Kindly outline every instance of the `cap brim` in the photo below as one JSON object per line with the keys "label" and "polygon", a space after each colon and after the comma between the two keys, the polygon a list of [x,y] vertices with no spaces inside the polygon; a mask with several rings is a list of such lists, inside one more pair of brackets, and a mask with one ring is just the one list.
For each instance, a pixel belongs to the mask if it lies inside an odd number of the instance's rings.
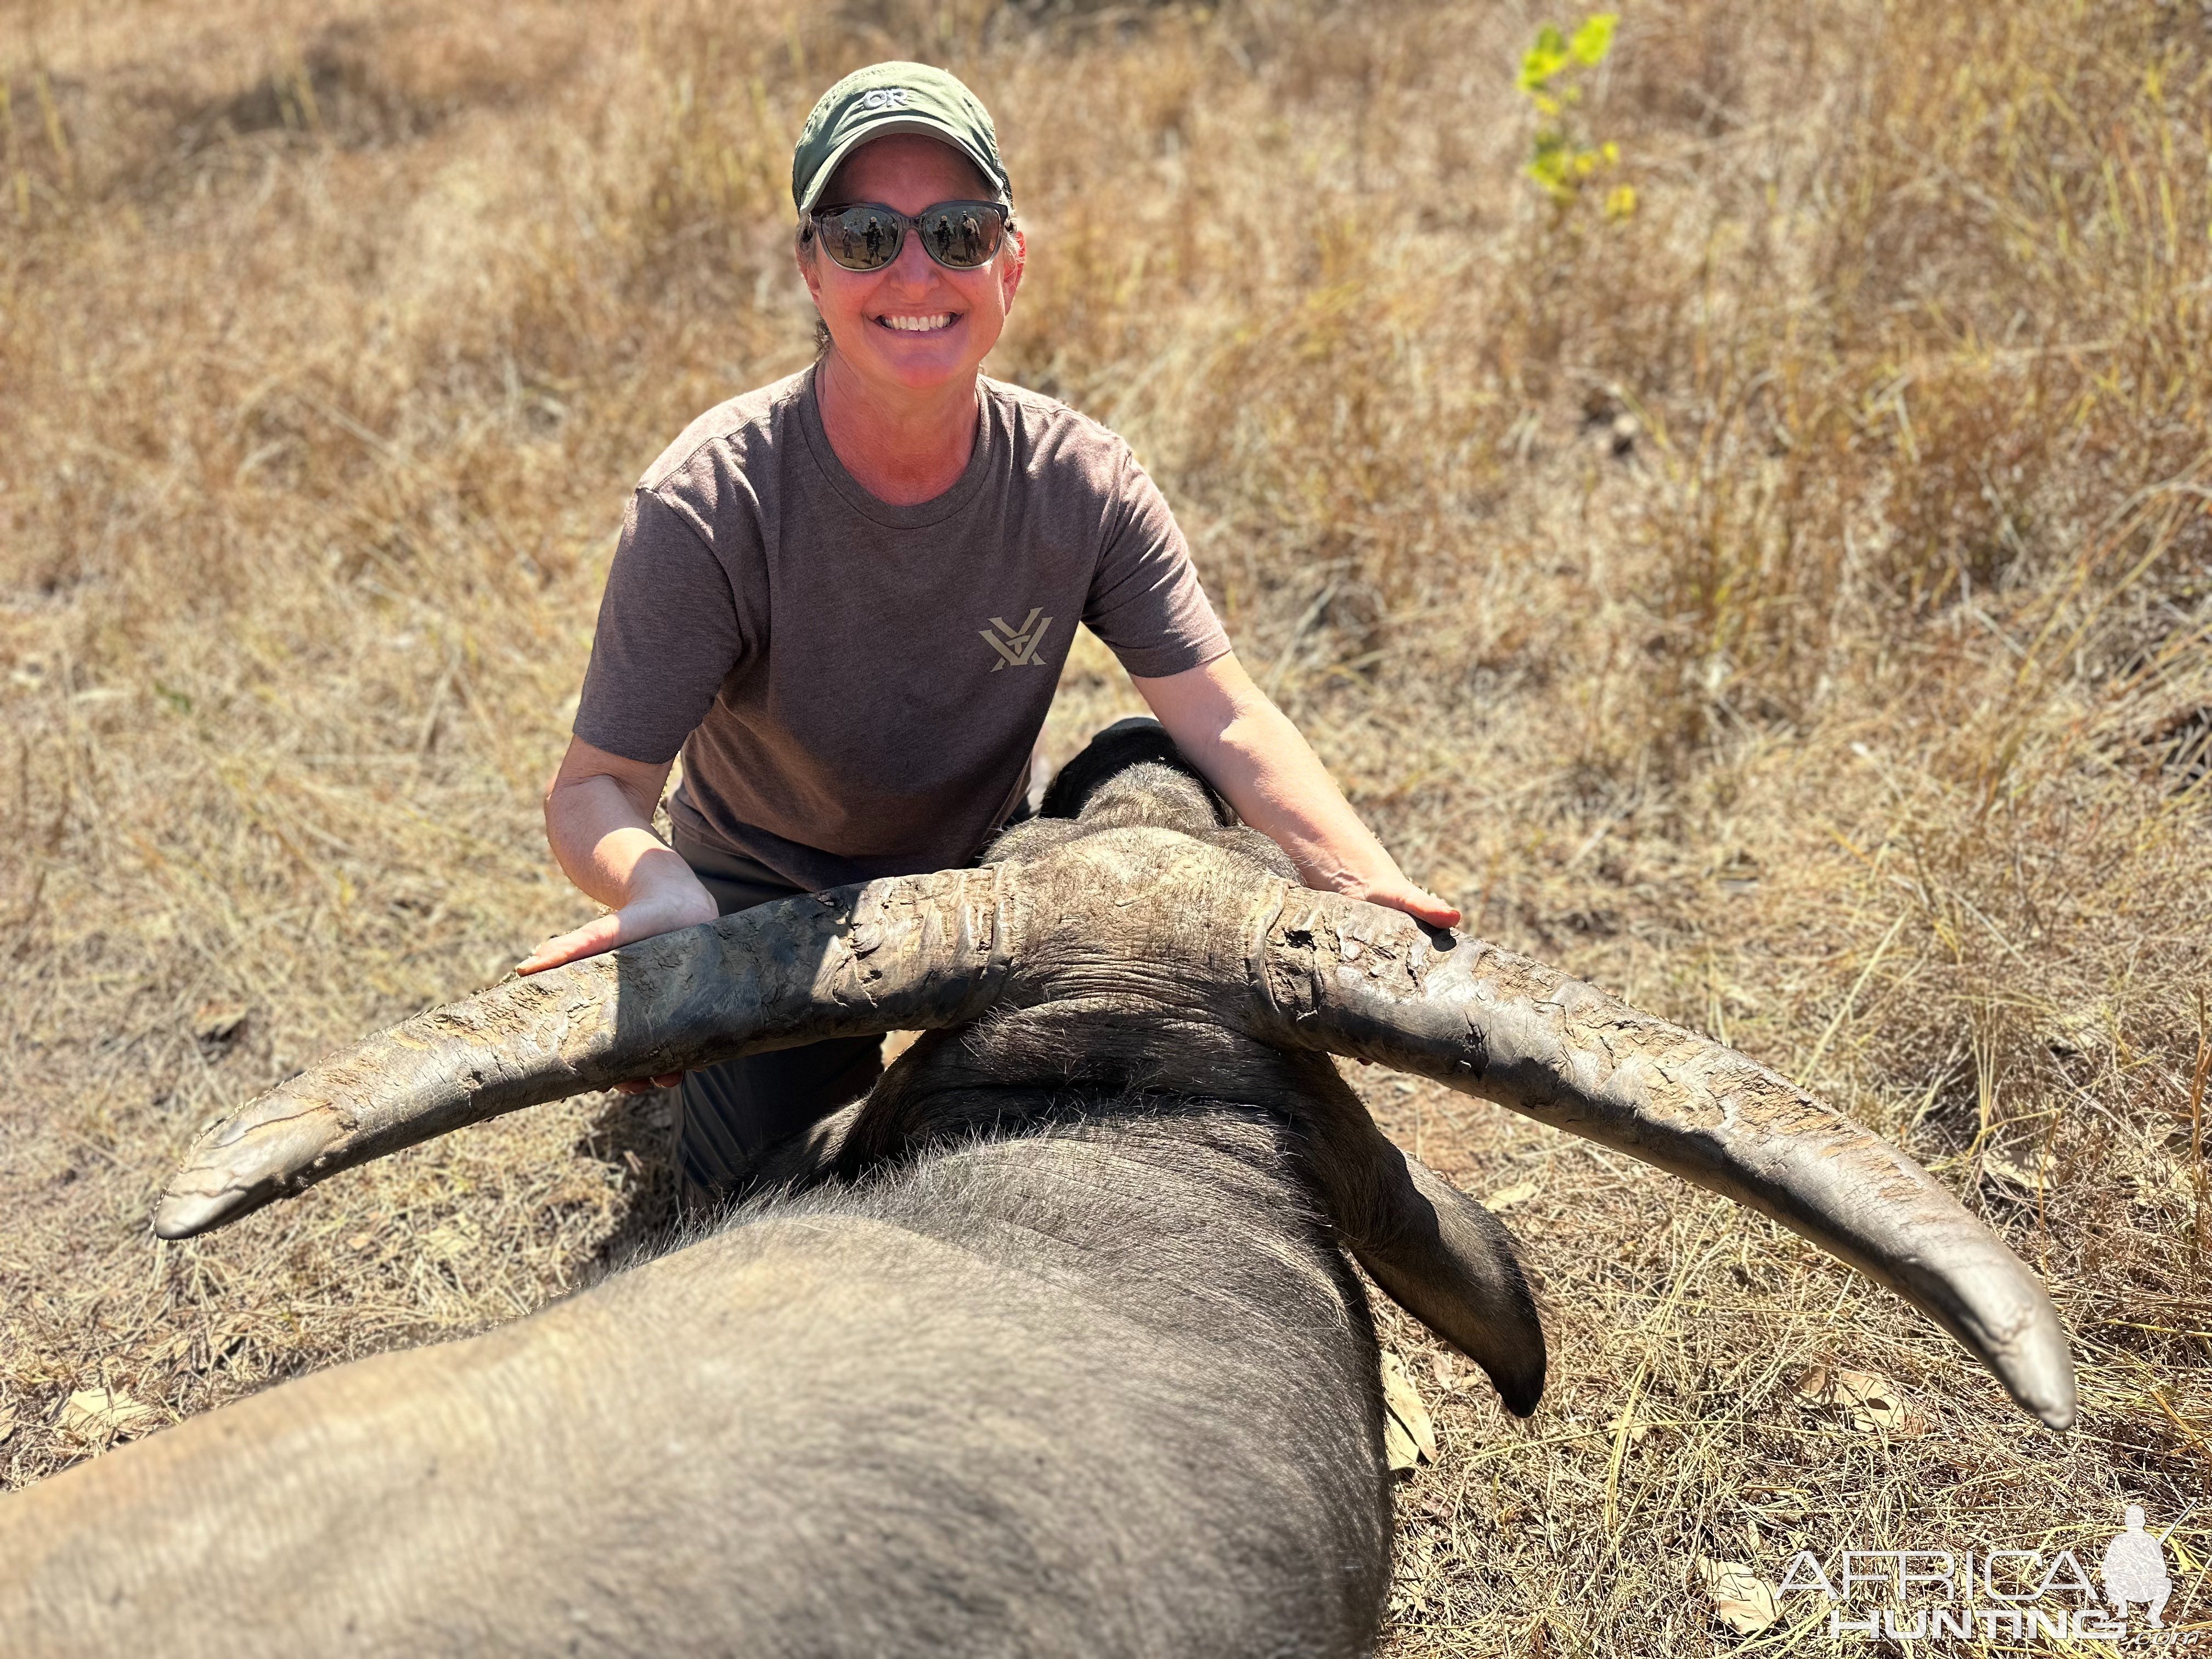
{"label": "cap brim", "polygon": [[844,160],[855,149],[878,138],[903,133],[930,137],[956,150],[974,167],[979,177],[1001,203],[1010,203],[1010,191],[995,182],[995,168],[988,159],[948,126],[925,118],[905,115],[873,123],[844,137],[832,149],[815,174],[813,182],[797,208],[802,216],[816,208]]}

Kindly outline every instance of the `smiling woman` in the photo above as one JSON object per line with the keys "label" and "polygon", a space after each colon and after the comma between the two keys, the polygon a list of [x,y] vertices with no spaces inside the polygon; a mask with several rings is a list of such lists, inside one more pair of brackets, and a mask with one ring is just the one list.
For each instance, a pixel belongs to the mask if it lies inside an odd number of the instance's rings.
{"label": "smiling woman", "polygon": [[[972,163],[941,143],[914,134],[876,138],[840,167],[826,195],[838,205],[810,211],[800,229],[800,267],[831,342],[821,362],[816,388],[831,444],[869,492],[898,506],[928,501],[952,486],[973,451],[977,371],[1001,332],[1023,276],[1026,243],[1003,205],[973,201],[981,184]],[[942,236],[905,234],[916,220],[951,221]],[[962,216],[978,219],[976,235],[957,234]],[[981,257],[949,264],[941,249]]]}
{"label": "smiling woman", "polygon": [[[1058,402],[980,374],[1019,293],[1027,253],[989,114],[961,82],[927,64],[887,62],[847,76],[815,106],[793,154],[798,261],[827,339],[811,368],[710,409],[661,454],[634,492],[604,599],[570,747],[546,795],[547,835],[564,871],[609,913],[539,947],[525,974],[808,890],[967,864],[1024,802],[1031,755],[1079,619],[1111,648],[1182,750],[1245,820],[1280,843],[1306,881],[1449,926],[1458,913],[1410,883],[1346,804],[1304,741],[1239,668],[1167,505],[1119,437]],[[880,1070],[875,1038],[822,1042],[629,1086],[680,1086],[678,1162],[694,1200],[732,1191],[763,1152],[866,1090]],[[679,750],[684,777],[670,805],[673,846],[653,836],[651,818]]]}

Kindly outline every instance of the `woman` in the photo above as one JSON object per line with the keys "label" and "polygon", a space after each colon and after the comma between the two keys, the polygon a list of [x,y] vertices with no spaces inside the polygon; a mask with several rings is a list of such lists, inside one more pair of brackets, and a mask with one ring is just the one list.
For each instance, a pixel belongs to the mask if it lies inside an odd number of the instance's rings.
{"label": "woman", "polygon": [[[1206,600],[1168,507],[1118,437],[1051,399],[979,375],[1019,290],[1026,252],[988,113],[954,76],[916,63],[885,63],[840,81],[812,111],[793,155],[799,263],[827,339],[812,368],[708,410],[653,465],[633,495],[605,596],[571,744],[545,798],[548,841],[568,878],[610,913],[544,945],[520,969],[526,974],[800,891],[970,862],[1024,796],[1030,757],[1079,617],[1112,648],[1166,730],[1245,820],[1280,843],[1310,884],[1354,894],[1448,927],[1459,913],[1412,884],[1357,817],[1298,733],[1244,674]],[[693,1198],[728,1193],[758,1153],[866,1090],[878,1073],[878,1043],[869,1038],[778,1051],[653,1084],[681,1086],[678,1161]],[[684,778],[671,805],[672,848],[652,834],[652,815],[679,750]]]}

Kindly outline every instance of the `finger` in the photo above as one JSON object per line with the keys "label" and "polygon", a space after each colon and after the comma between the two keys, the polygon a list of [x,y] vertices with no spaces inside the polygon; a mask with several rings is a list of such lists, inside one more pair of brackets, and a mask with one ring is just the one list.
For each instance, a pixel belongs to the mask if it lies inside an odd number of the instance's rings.
{"label": "finger", "polygon": [[609,913],[573,931],[547,939],[515,968],[518,975],[527,975],[612,949],[623,943],[621,921],[617,914]]}
{"label": "finger", "polygon": [[1410,888],[1386,896],[1376,896],[1370,901],[1401,911],[1432,927],[1450,927],[1457,926],[1462,918],[1461,910],[1423,890]]}
{"label": "finger", "polygon": [[1419,895],[1420,904],[1408,907],[1408,913],[1436,927],[1455,927],[1462,921],[1462,913],[1458,908],[1445,902],[1433,895],[1424,892]]}

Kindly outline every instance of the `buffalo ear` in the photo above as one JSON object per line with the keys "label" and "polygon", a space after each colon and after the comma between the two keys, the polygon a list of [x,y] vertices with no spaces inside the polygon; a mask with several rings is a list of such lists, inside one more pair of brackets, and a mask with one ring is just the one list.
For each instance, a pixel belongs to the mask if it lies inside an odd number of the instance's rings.
{"label": "buffalo ear", "polygon": [[1547,1360],[1540,1316],[1516,1260],[1512,1238],[1501,1222],[1419,1161],[1384,1141],[1376,1161],[1399,1166],[1378,1170],[1378,1209],[1370,1238],[1346,1241],[1366,1271],[1395,1302],[1486,1370],[1509,1410],[1524,1419],[1534,1412],[1543,1391]]}
{"label": "buffalo ear", "polygon": [[1309,1160],[1340,1236],[1372,1279],[1400,1305],[1486,1371],[1510,1411],[1524,1417],[1533,1413],[1543,1392],[1547,1350],[1541,1324],[1506,1229],[1493,1216],[1387,1139],[1327,1058],[1309,1054],[1299,1059]]}

